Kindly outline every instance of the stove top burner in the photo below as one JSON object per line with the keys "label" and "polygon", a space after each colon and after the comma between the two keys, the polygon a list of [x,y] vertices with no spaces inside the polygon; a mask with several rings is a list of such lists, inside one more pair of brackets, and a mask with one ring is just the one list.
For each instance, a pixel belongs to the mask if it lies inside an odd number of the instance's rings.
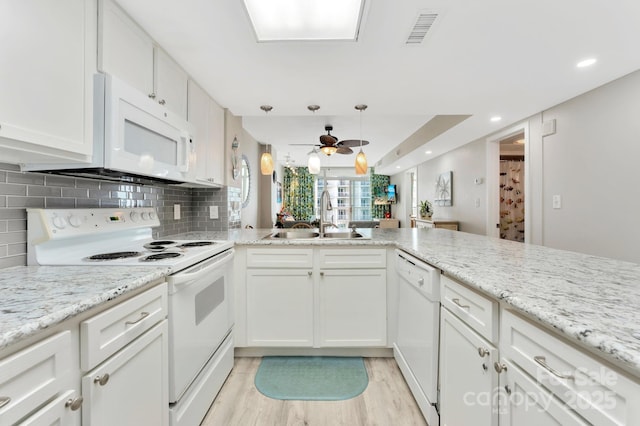
{"label": "stove top burner", "polygon": [[183,254],[176,252],[161,252],[163,253],[154,254],[146,256],[140,259],[140,261],[145,262],[150,262],[157,261],[165,259],[174,258],[182,256]]}
{"label": "stove top burner", "polygon": [[124,252],[119,252],[105,253],[93,255],[87,258],[87,260],[97,261],[110,260],[128,258],[140,256],[141,254],[140,252],[130,251],[126,251]]}
{"label": "stove top burner", "polygon": [[148,245],[152,246],[157,245],[164,246],[171,245],[176,243],[175,241],[167,240],[156,240],[158,241],[153,241],[148,243]]}
{"label": "stove top burner", "polygon": [[190,242],[184,243],[179,245],[179,247],[196,247],[207,246],[215,244],[215,242],[211,241],[192,241],[194,242]]}

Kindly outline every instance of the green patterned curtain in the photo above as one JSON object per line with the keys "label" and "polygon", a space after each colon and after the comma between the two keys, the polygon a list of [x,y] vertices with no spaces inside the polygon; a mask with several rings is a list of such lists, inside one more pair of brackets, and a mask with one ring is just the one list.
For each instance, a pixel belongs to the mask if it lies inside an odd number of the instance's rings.
{"label": "green patterned curtain", "polygon": [[390,183],[390,176],[384,175],[379,175],[375,174],[372,169],[371,175],[372,213],[372,218],[384,218],[385,213],[391,211],[391,206],[388,204],[380,205],[375,203],[376,198],[380,198],[386,202],[386,194],[385,192],[387,187]]}
{"label": "green patterned curtain", "polygon": [[297,220],[310,221],[314,219],[314,175],[310,174],[306,167],[296,167],[293,172],[290,168],[285,167],[283,181],[283,209],[289,213]]}

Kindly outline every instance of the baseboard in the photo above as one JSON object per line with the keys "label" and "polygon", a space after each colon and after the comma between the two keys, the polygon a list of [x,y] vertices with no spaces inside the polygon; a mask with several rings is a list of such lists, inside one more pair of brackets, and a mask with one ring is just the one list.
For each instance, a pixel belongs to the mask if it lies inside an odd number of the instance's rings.
{"label": "baseboard", "polygon": [[275,348],[253,347],[235,347],[234,354],[235,357],[251,357],[274,356],[352,356],[393,358],[393,348]]}

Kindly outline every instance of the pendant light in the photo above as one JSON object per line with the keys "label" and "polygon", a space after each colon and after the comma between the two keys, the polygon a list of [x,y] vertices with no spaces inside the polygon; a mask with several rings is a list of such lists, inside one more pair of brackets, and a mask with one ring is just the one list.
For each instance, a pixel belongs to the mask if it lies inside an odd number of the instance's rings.
{"label": "pendant light", "polygon": [[367,105],[363,104],[358,104],[354,108],[360,112],[360,150],[356,157],[355,162],[355,170],[357,175],[362,175],[367,173],[368,166],[366,157],[362,149],[362,112],[367,109]]}
{"label": "pendant light", "polygon": [[[312,151],[309,153],[308,164],[307,163],[309,173],[315,175],[319,174],[321,167],[321,162],[320,158],[318,154],[318,150],[314,147]],[[309,105],[307,108],[313,113],[320,109],[320,105]]]}
{"label": "pendant light", "polygon": [[[262,175],[272,175],[274,168],[273,159],[270,150],[271,146],[267,143],[264,153],[262,153],[260,162],[261,172]],[[263,105],[259,107],[267,114],[274,108],[269,105]]]}

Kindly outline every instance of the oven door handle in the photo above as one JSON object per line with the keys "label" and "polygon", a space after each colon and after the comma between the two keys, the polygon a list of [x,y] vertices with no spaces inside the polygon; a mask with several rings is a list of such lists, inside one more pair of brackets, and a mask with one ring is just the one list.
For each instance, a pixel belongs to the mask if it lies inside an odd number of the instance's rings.
{"label": "oven door handle", "polygon": [[233,254],[233,250],[227,250],[227,251],[204,262],[212,262],[201,267],[197,272],[189,273],[188,270],[176,274],[169,277],[170,282],[175,286],[180,286],[194,282],[205,276],[210,275],[213,270],[218,269],[225,263],[229,262],[232,258]]}

